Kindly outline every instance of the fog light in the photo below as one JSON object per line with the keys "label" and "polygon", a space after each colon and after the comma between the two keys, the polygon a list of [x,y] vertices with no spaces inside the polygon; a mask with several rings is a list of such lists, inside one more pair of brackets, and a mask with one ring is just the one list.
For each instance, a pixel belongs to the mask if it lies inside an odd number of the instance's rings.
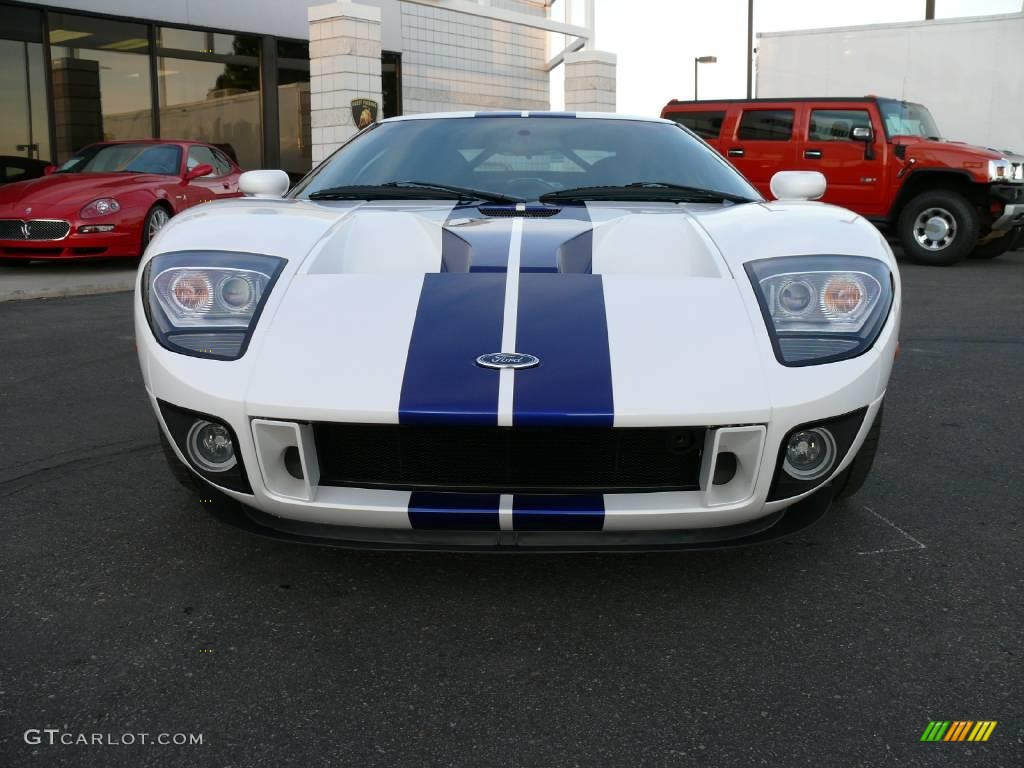
{"label": "fog light", "polygon": [[831,432],[824,428],[812,428],[798,431],[790,435],[786,448],[784,468],[788,475],[801,480],[813,480],[826,474],[834,465],[836,454],[836,444]]}
{"label": "fog light", "polygon": [[105,224],[101,225],[84,225],[78,227],[78,232],[82,234],[100,233],[107,232],[114,230],[115,226],[111,224]]}
{"label": "fog light", "polygon": [[190,458],[201,469],[211,472],[222,472],[230,469],[236,465],[236,459],[230,431],[224,425],[203,420],[197,420],[190,428],[187,439],[187,446]]}

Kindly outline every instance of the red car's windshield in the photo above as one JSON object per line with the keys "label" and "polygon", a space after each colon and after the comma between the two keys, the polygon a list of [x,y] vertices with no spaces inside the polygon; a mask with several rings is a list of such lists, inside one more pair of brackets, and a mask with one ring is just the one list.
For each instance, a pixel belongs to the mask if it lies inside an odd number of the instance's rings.
{"label": "red car's windshield", "polygon": [[119,144],[95,145],[86,148],[59,167],[56,173],[106,173],[115,172],[177,175],[180,169],[181,155],[181,148],[176,145],[123,143]]}

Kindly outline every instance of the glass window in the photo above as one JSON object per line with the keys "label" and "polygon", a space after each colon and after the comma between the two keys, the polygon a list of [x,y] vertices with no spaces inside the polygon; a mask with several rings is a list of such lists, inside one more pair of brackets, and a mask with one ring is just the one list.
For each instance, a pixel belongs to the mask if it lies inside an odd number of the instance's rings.
{"label": "glass window", "polygon": [[667,117],[683,125],[704,139],[717,139],[721,132],[722,125],[725,115],[725,111],[709,111],[707,112],[685,112],[669,113]]}
{"label": "glass window", "polygon": [[306,42],[277,41],[278,63],[278,111],[280,166],[296,181],[308,172],[312,165],[311,145],[309,47]]}
{"label": "glass window", "polygon": [[194,146],[189,148],[187,160],[187,168],[190,170],[201,164],[205,164],[209,165],[213,168],[213,172],[208,175],[214,177],[224,175],[223,167],[219,162],[214,152],[211,148],[203,146]]}
{"label": "glass window", "polygon": [[382,55],[381,71],[382,89],[382,97],[381,110],[383,118],[402,115],[401,86],[401,53],[384,51]]}
{"label": "glass window", "polygon": [[218,176],[228,175],[234,171],[234,166],[222,152],[218,150],[213,150],[214,162],[214,166]]}
{"label": "glass window", "polygon": [[42,48],[42,44],[11,40],[0,40],[0,104],[2,108],[0,115],[0,157],[34,160],[47,160],[51,158]]}
{"label": "glass window", "polygon": [[809,139],[813,141],[851,141],[851,132],[854,127],[866,127],[870,129],[871,125],[869,114],[866,110],[812,110],[810,118],[809,133]]}
{"label": "glass window", "polygon": [[878,104],[885,122],[887,133],[891,136],[903,135],[937,139],[941,137],[937,124],[927,108],[922,105],[906,102],[901,102],[884,99],[879,99]]}
{"label": "glass window", "polygon": [[738,131],[738,138],[742,140],[756,140],[785,141],[791,138],[794,119],[794,112],[790,110],[745,110],[741,118]]}
{"label": "glass window", "polygon": [[150,143],[120,143],[89,146],[57,168],[57,173],[144,173],[176,176],[180,173],[181,151],[178,145]]}
{"label": "glass window", "polygon": [[[161,135],[170,138],[197,140],[221,146],[245,168],[259,168],[262,163],[262,129],[259,60],[260,37],[248,35],[228,35],[162,27],[158,31],[158,89]],[[188,52],[188,56],[174,57],[174,51]]]}
{"label": "glass window", "polygon": [[648,180],[700,187],[757,199],[757,193],[720,155],[683,130],[670,124],[630,120],[537,118],[517,119],[479,117],[413,120],[384,123],[360,136],[318,169],[296,190],[300,197],[327,187],[364,184],[373,185],[396,181],[435,182],[502,193],[522,199],[536,199],[545,192],[583,186],[621,185]]}
{"label": "glass window", "polygon": [[62,162],[86,144],[104,140],[147,138],[153,136],[151,104],[149,43],[147,25],[52,12],[49,16],[49,35],[53,89],[53,113],[57,138],[56,158]]}

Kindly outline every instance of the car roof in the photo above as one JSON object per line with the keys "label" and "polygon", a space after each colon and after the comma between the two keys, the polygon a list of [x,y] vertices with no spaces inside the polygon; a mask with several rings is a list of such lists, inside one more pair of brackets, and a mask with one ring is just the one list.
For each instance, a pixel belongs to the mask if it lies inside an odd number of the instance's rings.
{"label": "car roof", "polygon": [[789,97],[769,98],[765,97],[748,99],[740,98],[706,99],[697,101],[672,99],[668,102],[667,107],[678,106],[703,106],[711,104],[731,104],[788,103],[823,102],[827,103],[834,102],[869,102],[878,100],[897,101],[901,100],[875,95],[859,95],[861,96],[839,97],[834,96],[822,97]]}
{"label": "car roof", "polygon": [[558,118],[603,119],[660,123],[674,123],[657,117],[604,112],[589,112],[526,110],[494,110],[492,111],[470,111],[427,113],[397,116],[383,119],[382,123],[429,119],[444,119],[488,117],[529,118],[539,117]]}

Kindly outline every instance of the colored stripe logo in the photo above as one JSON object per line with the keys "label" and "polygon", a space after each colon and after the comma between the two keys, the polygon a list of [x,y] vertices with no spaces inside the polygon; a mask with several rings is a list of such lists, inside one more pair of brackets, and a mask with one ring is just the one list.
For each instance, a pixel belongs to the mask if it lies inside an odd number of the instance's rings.
{"label": "colored stripe logo", "polygon": [[920,741],[925,742],[937,742],[941,741],[954,742],[961,742],[965,741],[978,742],[988,741],[998,721],[930,721],[922,735]]}

